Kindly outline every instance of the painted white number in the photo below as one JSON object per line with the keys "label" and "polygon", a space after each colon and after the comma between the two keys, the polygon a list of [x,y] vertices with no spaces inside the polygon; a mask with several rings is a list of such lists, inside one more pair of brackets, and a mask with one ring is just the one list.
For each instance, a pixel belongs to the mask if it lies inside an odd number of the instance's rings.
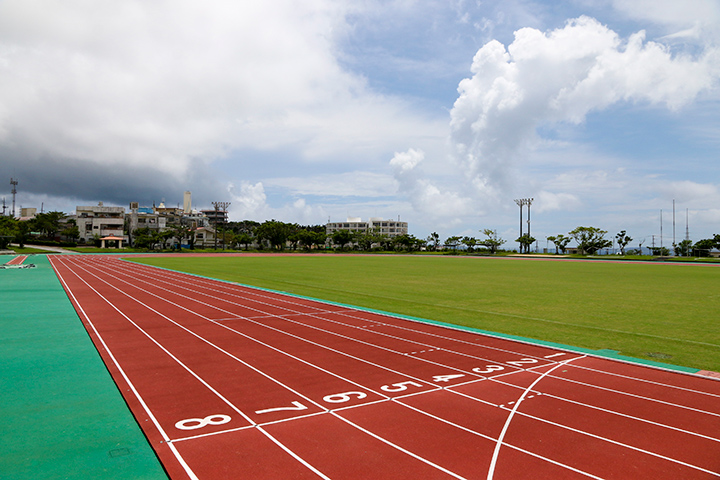
{"label": "painted white number", "polygon": [[454,374],[452,375],[445,375],[435,376],[433,377],[433,381],[438,382],[447,382],[453,379],[460,378],[466,376],[463,374]]}
{"label": "painted white number", "polygon": [[504,370],[505,368],[504,366],[498,365],[494,365],[490,364],[492,365],[486,365],[484,370],[479,367],[475,368],[472,369],[473,372],[483,374],[491,373],[491,372]]}
{"label": "painted white number", "polygon": [[358,399],[362,399],[367,397],[366,393],[355,391],[350,391],[352,392],[347,392],[329,395],[323,397],[323,401],[330,403],[343,403],[351,400],[351,397],[354,396]]}
{"label": "painted white number", "polygon": [[182,430],[192,430],[202,428],[209,425],[221,425],[230,422],[231,418],[230,416],[219,414],[211,415],[204,418],[193,418],[182,420],[176,423],[175,427]]}
{"label": "painted white number", "polygon": [[255,411],[256,414],[261,414],[274,412],[281,411],[296,411],[305,410],[308,408],[299,402],[294,401],[291,407],[278,407]]}
{"label": "painted white number", "polygon": [[507,361],[506,363],[513,365],[520,366],[524,365],[525,364],[531,364],[538,363],[538,360],[529,358],[522,358],[524,359],[513,361]]}
{"label": "painted white number", "polygon": [[385,385],[380,387],[382,391],[389,392],[398,392],[406,390],[408,385],[412,386],[421,387],[423,385],[413,381],[405,381],[407,382],[402,382],[389,385]]}

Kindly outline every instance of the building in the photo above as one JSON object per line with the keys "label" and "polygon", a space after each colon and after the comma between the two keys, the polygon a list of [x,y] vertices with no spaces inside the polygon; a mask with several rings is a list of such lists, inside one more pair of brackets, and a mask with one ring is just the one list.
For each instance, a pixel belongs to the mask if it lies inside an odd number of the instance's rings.
{"label": "building", "polygon": [[215,226],[215,225],[227,223],[228,219],[228,212],[225,210],[208,209],[206,210],[201,210],[201,212],[207,219],[209,224]]}
{"label": "building", "polygon": [[370,233],[374,232],[392,238],[401,235],[408,234],[408,223],[394,220],[384,220],[380,218],[371,217],[367,222],[363,222],[361,218],[357,217],[348,217],[345,222],[328,222],[326,225],[326,232],[329,237],[335,232],[342,230],[347,230],[353,233]]}
{"label": "building", "polygon": [[79,232],[80,242],[88,243],[96,237],[100,239],[107,236],[124,237],[125,210],[124,207],[105,207],[102,201],[96,206],[76,206],[76,222]]}

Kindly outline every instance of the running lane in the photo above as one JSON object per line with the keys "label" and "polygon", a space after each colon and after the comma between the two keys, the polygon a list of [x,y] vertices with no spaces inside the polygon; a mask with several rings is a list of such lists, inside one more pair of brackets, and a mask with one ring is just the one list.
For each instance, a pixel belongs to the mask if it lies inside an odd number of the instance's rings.
{"label": "running lane", "polygon": [[137,419],[172,478],[528,478],[720,478],[720,381],[584,356],[572,352],[521,343],[134,264],[103,256],[56,257],[51,260],[80,316]]}

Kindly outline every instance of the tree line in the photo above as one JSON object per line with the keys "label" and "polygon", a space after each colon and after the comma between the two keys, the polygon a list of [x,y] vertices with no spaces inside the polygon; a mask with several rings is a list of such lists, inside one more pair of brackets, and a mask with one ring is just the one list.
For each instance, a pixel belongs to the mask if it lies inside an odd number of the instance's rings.
{"label": "tree line", "polygon": [[[408,234],[390,236],[380,233],[378,229],[366,231],[338,230],[327,236],[325,225],[303,225],[273,220],[262,222],[247,220],[217,224],[219,241],[222,248],[243,249],[267,249],[275,251],[292,250],[314,250],[332,248],[343,250],[376,251],[431,251],[448,250],[454,254],[462,250],[471,253],[480,251],[495,254],[508,242],[498,236],[496,230],[486,228],[479,230],[483,237],[461,236],[450,236],[442,240],[436,231],[424,239]],[[75,220],[58,211],[37,214],[33,219],[21,221],[9,216],[0,216],[0,248],[6,248],[11,241],[22,246],[32,238],[33,243],[60,244],[72,245],[76,243],[80,235]],[[555,245],[555,253],[566,253],[572,241],[576,242],[578,253],[591,255],[617,244],[621,255],[632,254],[641,254],[645,240],[640,241],[637,249],[628,248],[633,240],[624,229],[611,239],[605,238],[608,232],[599,228],[579,226],[566,234],[557,234],[546,238]],[[126,231],[132,242],[133,247],[143,249],[157,249],[180,248],[180,244],[194,248],[194,230],[186,225],[173,225],[161,231],[145,227],[129,232],[126,222]],[[714,249],[720,250],[720,234],[714,234],[712,238],[702,239],[694,243],[686,239],[671,246],[675,255],[700,257],[707,256]],[[520,245],[519,252],[528,252],[537,239],[526,233],[515,240]],[[652,245],[648,247],[653,255],[668,256],[671,252],[669,248]]]}

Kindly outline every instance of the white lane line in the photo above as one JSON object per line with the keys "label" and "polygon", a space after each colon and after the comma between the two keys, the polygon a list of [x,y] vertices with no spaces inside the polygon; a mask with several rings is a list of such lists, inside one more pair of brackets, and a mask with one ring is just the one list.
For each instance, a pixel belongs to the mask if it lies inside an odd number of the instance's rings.
{"label": "white lane line", "polygon": [[427,459],[401,447],[398,445],[366,429],[343,417],[334,412],[330,413],[337,418],[361,431],[374,438],[386,444],[391,446],[408,455],[451,476],[460,480],[466,480],[465,478]]}
{"label": "white lane line", "polygon": [[[487,479],[492,480],[494,473],[500,449],[503,444],[504,437],[517,410],[529,391],[547,375],[557,368],[562,367],[567,361],[560,363],[543,374],[539,377],[529,386],[523,391],[518,400],[510,412],[507,418],[500,435],[497,440],[488,472]],[[573,359],[567,360],[572,361]]]}
{"label": "white lane line", "polygon": [[[528,414],[517,410],[516,414],[542,423],[550,425],[603,441],[658,458],[674,463],[679,464],[697,470],[712,474],[713,476],[720,477],[720,473],[714,472],[686,462],[668,457],[658,453],[650,451],[628,444],[582,430]],[[447,390],[450,392],[477,402],[504,409],[509,410],[501,405],[495,404],[485,400],[460,392],[449,389]],[[511,446],[513,445],[504,442],[505,445]],[[543,397],[548,396],[547,394],[542,394]]]}
{"label": "white lane line", "polygon": [[[400,355],[404,355],[404,352],[402,352],[351,337],[310,325],[302,322],[299,322],[280,316],[271,315],[275,318],[317,330],[357,342]],[[168,299],[144,290],[129,282],[118,278],[106,272],[102,272],[103,274],[116,279],[163,301],[177,307],[185,310],[201,318],[210,321],[214,321],[181,305],[173,302]],[[441,363],[432,361],[418,357],[411,357],[416,360],[435,365],[451,370],[479,378],[485,378],[484,376]],[[316,318],[324,322],[337,323],[325,319],[316,317],[311,314],[306,315],[312,318]],[[215,323],[227,329],[234,330],[220,322]],[[222,309],[218,307],[213,307],[228,314],[233,313]],[[178,296],[182,298],[192,298],[175,293]],[[169,291],[158,286],[157,289]],[[132,298],[129,294],[122,292],[126,295]],[[240,332],[236,332],[242,335],[246,335]],[[403,375],[412,377],[411,375],[403,374]],[[249,321],[253,321],[246,318],[244,318]],[[144,283],[150,283],[142,281],[140,281]],[[274,305],[267,305],[272,307]]]}
{"label": "white lane line", "polygon": [[299,462],[304,465],[320,477],[326,480],[332,480],[325,475],[316,468],[302,458],[287,447],[264,429],[258,425],[257,429],[278,446]]}
{"label": "white lane line", "polygon": [[550,375],[551,378],[589,387],[618,394],[641,399],[648,401],[666,405],[691,411],[716,417],[720,417],[720,414],[713,412],[665,401],[656,398],[644,396],[600,386],[598,385],[585,383],[580,381],[558,376]]}
{"label": "white lane line", "polygon": [[[328,410],[327,408],[279,381],[270,375],[265,373],[236,356],[218,346],[189,329],[156,310],[145,303],[133,297],[129,294],[117,287],[113,285],[94,274],[84,269],[88,274],[93,276],[110,287],[114,289],[151,311],[195,337],[236,361],[244,365],[284,388],[292,392],[323,410]],[[201,314],[195,314],[203,318]]]}
{"label": "white lane line", "polygon": [[[443,418],[432,414],[416,407],[403,403],[401,398],[394,398],[391,401],[441,422],[496,443],[497,439],[474,430],[455,423]],[[507,447],[528,455],[564,468],[597,480],[602,480],[601,478],[566,464],[554,460],[514,445],[509,443],[503,442],[503,444]],[[456,392],[450,391],[453,393],[458,393]]]}
{"label": "white lane line", "polygon": [[[341,335],[334,332],[333,332],[322,329],[318,327],[314,327],[301,322],[296,322],[289,319],[285,319],[285,320],[300,324],[310,328],[316,328],[320,330],[325,332],[330,333],[337,335]],[[302,337],[298,337],[278,329],[273,328],[258,322],[252,322],[261,325],[267,328],[271,328],[285,334],[295,336],[296,338],[300,338],[306,341],[308,341]],[[682,432],[692,433],[669,425],[663,425],[666,427],[670,429],[684,431]],[[682,405],[673,404],[669,404],[678,408],[687,408]],[[614,391],[615,393],[624,394],[624,392],[616,391]],[[612,413],[616,413],[619,415],[624,415],[618,412],[614,412]],[[515,373],[513,372],[508,372],[505,374],[500,375],[505,375],[508,373]],[[352,337],[343,337],[346,338],[352,339]],[[575,366],[571,364],[568,366],[572,367]],[[498,378],[498,376],[495,376],[491,378]],[[579,357],[575,357],[572,359],[581,358]],[[318,345],[317,343],[313,342],[311,343]],[[559,377],[551,376],[553,378],[557,378]],[[311,315],[307,315],[312,317],[313,315],[309,314]],[[396,353],[400,353],[401,352],[397,352],[393,351]],[[537,367],[530,367],[533,368],[539,368]],[[354,341],[360,341],[358,340],[354,339],[356,340]],[[369,344],[372,345],[377,346],[373,344]],[[645,421],[650,422],[650,421],[645,420]],[[380,348],[384,348],[382,347],[377,347]],[[548,364],[548,365],[552,365],[553,364]],[[565,361],[566,365],[567,361]],[[280,317],[283,318],[285,317]],[[358,357],[353,357],[356,358]],[[453,385],[456,386],[458,385]]]}
{"label": "white lane line", "polygon": [[[119,363],[92,321],[87,314],[71,289],[66,282],[63,276],[55,265],[55,260],[49,257],[50,262],[56,274],[86,321],[91,327],[93,331],[117,369],[118,370],[140,404],[159,432],[178,462],[191,480],[199,480],[198,478],[174,446],[169,442],[170,438],[160,424],[140,394]],[[64,264],[63,262],[59,261],[69,271],[77,276],[75,272]]]}
{"label": "white lane line", "polygon": [[[654,421],[613,410],[608,409],[595,405],[562,397],[548,393],[543,393],[544,396],[560,401],[569,403],[615,415],[656,426],[680,432],[681,433],[706,439],[712,441],[720,443],[720,438],[712,437],[696,432],[687,430],[667,424]],[[523,387],[496,379],[498,378],[493,376],[492,381],[517,389],[523,389]],[[550,378],[556,378],[551,375]],[[454,387],[460,385],[454,385]]]}
{"label": "white lane line", "polygon": [[[168,446],[186,471],[191,480],[199,480],[192,470],[179,453],[173,443],[169,441],[169,437],[165,432],[152,414],[149,409],[135,389],[132,387],[134,392],[148,414],[153,420],[156,426],[168,445]],[[191,370],[170,353],[145,332],[141,328],[140,330],[146,335],[176,361],[199,380],[215,394],[232,408],[245,418],[255,427],[259,428],[255,422],[254,422],[241,411],[210,386]],[[259,430],[294,458],[316,473],[320,473],[316,469],[303,460],[297,455],[279,441],[275,439],[268,433],[261,429]],[[140,328],[114,305],[98,292],[75,272],[71,270],[73,273],[104,300],[131,322],[136,328]],[[132,385],[122,369],[120,367],[116,360],[112,357],[114,362],[122,373],[129,385]],[[87,272],[105,283],[114,288],[122,293],[125,293],[94,275],[81,267],[78,267]],[[111,356],[112,355],[103,340],[103,345]],[[327,411],[323,406],[318,405],[323,410]],[[93,324],[93,328],[99,336],[95,328]],[[288,388],[288,390],[295,392],[293,390]],[[257,371],[264,375],[264,373]],[[309,399],[310,402],[315,403]],[[258,370],[252,367],[254,370]],[[328,478],[321,475],[324,478]],[[78,306],[80,305],[78,301]]]}
{"label": "white lane line", "polygon": [[210,385],[201,377],[167,349],[151,335],[134,321],[103,295],[99,292],[84,279],[73,272],[84,284],[94,292],[131,324],[151,341],[174,361],[194,377],[220,399],[236,412],[249,423],[255,425],[254,421]]}
{"label": "white lane line", "polygon": [[[141,288],[137,287],[129,282],[118,278],[118,280],[127,284],[134,288],[184,310],[205,320],[252,341],[277,352],[325,373],[364,389],[384,398],[390,398],[390,397],[373,389],[353,381],[341,375],[334,373],[319,366],[313,363],[302,359],[287,352],[230,327],[221,323],[214,322],[210,319],[199,314],[188,308]],[[417,379],[435,389],[439,387],[425,380]],[[395,372],[405,377],[414,378],[412,376],[399,372]],[[116,278],[113,275],[107,274],[109,277]],[[262,324],[250,321],[253,323]],[[138,303],[142,303],[136,300]]]}
{"label": "white lane line", "polygon": [[[400,451],[457,478],[462,479],[463,477],[459,476],[440,466],[433,463],[428,460],[413,453],[386,439],[364,429],[340,417],[330,410],[315,402],[265,373],[254,367],[250,367],[281,385],[320,407],[328,413],[332,414],[361,431]],[[136,302],[142,305],[176,325],[183,329],[242,363],[249,366],[248,364],[218,347],[191,331],[145,304],[137,299],[132,299]],[[257,428],[275,443],[287,452],[317,473],[323,475],[319,472],[276,439],[256,424],[253,425]],[[131,298],[127,293],[112,285],[108,282],[93,274],[84,269],[88,273],[117,291]]]}
{"label": "white lane line", "polygon": [[[352,316],[349,312],[371,313],[387,319],[415,322],[425,326],[450,329],[459,333],[471,335],[479,335],[508,342],[519,342],[512,340],[487,334],[476,333],[454,328],[450,326],[429,325],[423,322],[419,322],[409,319],[393,316],[392,314],[371,312],[346,306],[345,311],[328,313],[338,313],[358,319],[367,320],[363,317]],[[210,280],[204,277],[198,277],[192,274],[186,274],[170,270],[160,269],[165,272],[171,272],[175,277],[180,278],[184,275],[188,275],[194,278],[202,279],[201,283],[230,289],[235,288],[240,289],[244,294],[270,298],[272,297],[256,293],[264,291],[247,286],[215,280]],[[398,325],[372,320],[368,320],[395,328],[467,344],[519,355],[526,355],[522,353],[489,345],[485,345],[452,337],[445,336],[420,330],[416,330]],[[669,388],[677,389],[720,398],[720,395],[659,382],[644,379],[577,365],[570,365],[575,368],[581,368],[601,372],[606,374],[643,382],[651,383]],[[131,265],[150,272],[156,271],[160,268],[130,262],[122,262],[116,260],[124,265]],[[217,291],[223,294],[230,294],[222,291],[206,287],[209,291]],[[528,346],[547,348],[530,342]],[[680,374],[681,372],[658,369],[670,373]],[[325,304],[324,300],[313,299],[316,303]],[[564,353],[559,353],[543,358],[549,358],[562,355]],[[286,303],[297,305],[295,302],[286,301]],[[579,354],[569,351],[565,354]],[[195,285],[194,283],[184,282],[185,283]],[[605,359],[605,357],[595,357]],[[337,306],[332,304],[328,306]],[[637,364],[630,364],[636,366]]]}
{"label": "white lane line", "polygon": [[[684,462],[678,462],[693,468],[698,468],[700,467],[691,466],[693,465],[682,463]],[[565,428],[569,428],[570,427],[565,427],[561,425],[557,425]],[[580,433],[583,433],[588,434],[585,432],[577,431]],[[652,452],[645,452],[647,453],[652,455]],[[559,367],[561,365],[557,365],[555,368]],[[667,460],[674,461],[676,460],[670,459]],[[601,437],[596,437],[601,439],[603,438]],[[543,420],[541,419],[537,419],[541,421]],[[632,448],[634,447],[629,447],[629,446],[627,447]],[[616,443],[618,442],[614,442],[612,443]],[[573,360],[575,359],[570,359]],[[603,439],[606,440],[608,439]]]}
{"label": "white lane line", "polygon": [[[595,372],[630,380],[643,383],[689,392],[696,394],[720,398],[720,394],[683,387],[677,385],[667,384],[655,381],[607,371],[602,370],[581,365],[571,365],[573,368]],[[670,372],[666,370],[661,370],[665,373],[675,373],[681,375],[685,374],[682,372]],[[691,375],[692,378],[699,378],[695,375]],[[635,366],[641,366],[634,364],[629,364]]]}
{"label": "white lane line", "polygon": [[[441,338],[456,341],[462,343],[473,345],[477,345],[475,343],[438,335],[432,334],[428,332],[417,331],[413,330],[403,327],[387,324],[380,322],[376,322],[380,324],[391,326],[395,328],[399,328],[438,337]],[[688,389],[683,388],[672,385],[655,382],[651,382],[641,379],[637,379],[639,381],[644,381],[665,387],[678,389],[698,393],[704,393],[704,392]],[[361,328],[339,322],[332,321],[321,317],[321,320],[332,323],[336,323],[340,325],[344,325],[353,328],[357,328],[363,330],[365,330]],[[438,348],[438,350],[442,350],[462,355],[466,355],[461,352],[455,352],[451,350],[446,349]],[[692,407],[687,407],[678,404],[668,403],[669,404],[681,408],[687,408],[692,409]],[[567,353],[560,352],[547,357],[553,357],[563,355]],[[622,377],[625,377],[621,375],[615,374],[611,372],[601,372],[610,375],[614,375]],[[388,335],[392,338],[397,338],[404,341],[411,341],[400,337],[396,337]],[[577,365],[570,365],[571,367],[580,368],[588,368]],[[311,314],[304,314],[312,318],[318,318]],[[538,367],[529,367],[531,368],[526,368],[526,370],[530,370]],[[467,356],[480,359],[482,357],[476,357],[468,355]],[[622,391],[613,390],[614,392],[623,393]],[[494,348],[481,345],[479,346],[487,348]],[[709,393],[705,393],[706,395],[717,396]],[[718,415],[711,412],[707,412],[712,415]],[[696,411],[705,412],[704,410],[699,410],[695,409]],[[634,377],[627,377],[625,378],[635,379]],[[345,315],[354,318],[357,318],[350,315]],[[497,362],[500,363],[508,363],[506,362]],[[560,378],[554,376],[552,378]],[[517,364],[513,366],[518,367]],[[372,319],[367,321],[373,321]],[[496,350],[502,350],[501,348]],[[603,388],[602,386],[597,388]],[[362,318],[364,320],[368,319]],[[379,332],[374,332],[380,334]],[[533,356],[529,355],[531,357]]]}
{"label": "white lane line", "polygon": [[[298,312],[276,304],[271,304],[226,292],[211,287],[202,287],[218,294],[240,298],[247,301],[286,310],[291,314],[303,315],[323,321],[361,330],[365,330],[365,328],[335,320],[331,320],[323,317],[315,316],[324,313],[332,313],[358,320],[365,320],[373,323],[377,326],[386,326],[443,339],[476,347],[505,352],[512,355],[527,356],[537,358],[542,358],[513,351],[462,340],[412,329],[352,315],[359,310],[348,307],[341,311],[324,311],[318,307],[319,312]],[[480,357],[430,344],[421,343],[417,341],[380,332],[372,332],[379,335],[419,345],[425,351],[440,350],[468,357],[486,362],[496,362],[484,357]],[[181,283],[191,284],[194,288],[177,286],[163,277],[153,277],[149,275],[141,275],[155,280],[219,300],[223,302],[261,312],[262,311],[244,304],[240,304],[199,291],[197,285],[186,282]],[[309,307],[305,304],[301,304],[273,296],[266,295],[253,291],[247,291],[252,287],[243,287],[243,293],[269,300],[297,306]],[[217,284],[206,281],[198,282],[218,286],[226,286],[221,281]],[[397,317],[375,314],[387,318],[397,319]],[[312,300],[322,305],[322,300]],[[422,352],[411,352],[404,355],[409,355]],[[294,297],[285,296],[289,299]],[[172,278],[182,278],[176,276]]]}

